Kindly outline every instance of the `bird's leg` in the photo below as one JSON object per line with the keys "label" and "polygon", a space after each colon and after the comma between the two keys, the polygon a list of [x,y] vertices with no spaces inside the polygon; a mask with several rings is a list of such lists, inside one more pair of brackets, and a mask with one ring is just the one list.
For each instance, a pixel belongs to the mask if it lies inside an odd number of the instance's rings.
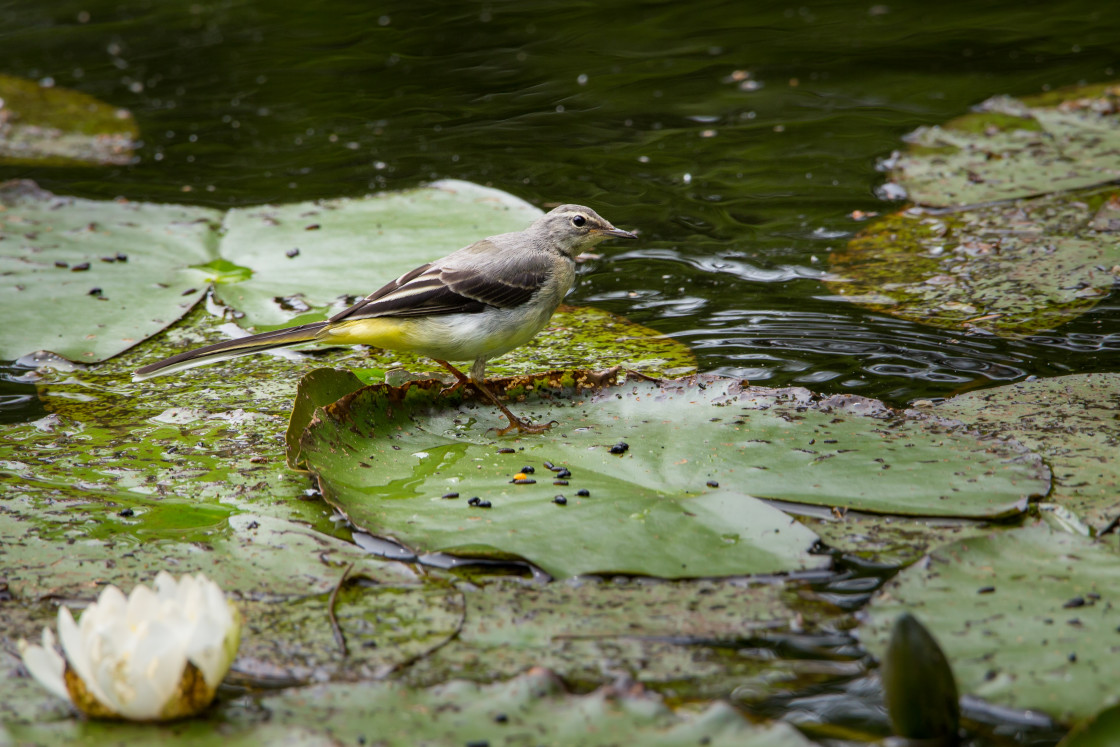
{"label": "bird's leg", "polygon": [[442,390],[441,393],[445,395],[453,393],[465,385],[471,383],[469,378],[455,367],[446,361],[433,358],[433,360],[454,375],[456,379],[456,383]]}
{"label": "bird's leg", "polygon": [[498,435],[503,435],[515,428],[521,432],[532,433],[541,433],[551,428],[552,423],[542,424],[536,424],[520,419],[509,410],[489,389],[484,382],[485,359],[477,359],[472,367],[470,378],[449,363],[438,359],[433,359],[456,377],[457,383],[441,392],[445,394],[454,391],[468,383],[472,384],[493,404],[500,409],[509,421],[509,426],[497,430]]}

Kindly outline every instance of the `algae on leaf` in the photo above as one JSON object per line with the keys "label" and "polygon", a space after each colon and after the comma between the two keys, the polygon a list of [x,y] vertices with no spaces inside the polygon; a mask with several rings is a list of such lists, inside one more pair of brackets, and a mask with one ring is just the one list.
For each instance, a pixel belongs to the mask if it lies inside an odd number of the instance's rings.
{"label": "algae on leaf", "polygon": [[53,166],[122,165],[130,163],[138,131],[132,114],[125,109],[114,107],[81,92],[7,75],[0,74],[0,164],[24,164]]}
{"label": "algae on leaf", "polygon": [[975,111],[940,126],[919,128],[907,138],[911,146],[889,163],[891,179],[905,189],[910,199],[921,205],[940,207],[968,205],[1092,187],[1120,179],[1120,85],[1098,85],[1067,89],[1020,101],[1003,95],[980,104]]}
{"label": "algae on leaf", "polygon": [[[549,433],[540,436],[492,438],[487,431],[499,422],[489,406],[467,391],[441,396],[439,382],[415,382],[404,387],[370,386],[319,409],[301,439],[300,454],[318,478],[325,497],[364,530],[397,538],[421,551],[450,551],[470,555],[525,558],[556,576],[618,571],[675,578],[755,573],[818,566],[821,558],[807,554],[815,535],[758,498],[912,515],[1003,517],[1024,511],[1028,497],[1048,492],[1048,473],[1036,457],[1014,442],[979,437],[934,418],[905,417],[875,401],[856,397],[814,398],[807,390],[746,387],[736,380],[710,376],[659,382],[576,371],[490,381],[493,388],[513,398],[520,413],[540,422],[559,421]],[[572,471],[566,485],[554,485],[545,463]],[[538,484],[511,483],[521,466],[533,466]],[[470,506],[469,498],[490,501],[491,509]],[[555,494],[565,494],[566,505],[554,503]]]}
{"label": "algae on leaf", "polygon": [[883,653],[896,615],[907,611],[919,616],[941,645],[953,669],[962,692],[1016,708],[1041,710],[1065,721],[1086,718],[1117,701],[1114,664],[1120,618],[1117,591],[1120,587],[1120,557],[1114,536],[1099,542],[1038,525],[947,545],[932,552],[927,559],[901,572],[871,603],[862,636],[873,653]]}
{"label": "algae on leaf", "polygon": [[1120,278],[1120,192],[1107,189],[980,206],[953,213],[932,213],[916,208],[881,219],[853,238],[845,249],[831,255],[832,273],[825,281],[840,299],[909,320],[944,328],[1016,337],[1052,328],[1084,313],[1107,295]]}

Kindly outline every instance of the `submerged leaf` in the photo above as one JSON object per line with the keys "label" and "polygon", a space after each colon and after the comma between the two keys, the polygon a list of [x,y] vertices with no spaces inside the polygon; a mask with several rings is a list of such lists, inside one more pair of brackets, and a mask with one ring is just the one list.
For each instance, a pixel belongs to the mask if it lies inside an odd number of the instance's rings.
{"label": "submerged leaf", "polygon": [[928,740],[941,739],[947,745],[956,743],[960,716],[957,688],[951,667],[937,641],[913,615],[903,611],[894,622],[881,672],[885,703],[895,735],[911,739]]}
{"label": "submerged leaf", "polygon": [[124,165],[130,163],[138,132],[132,114],[125,109],[114,107],[81,92],[0,74],[0,163],[58,166],[107,165]]}

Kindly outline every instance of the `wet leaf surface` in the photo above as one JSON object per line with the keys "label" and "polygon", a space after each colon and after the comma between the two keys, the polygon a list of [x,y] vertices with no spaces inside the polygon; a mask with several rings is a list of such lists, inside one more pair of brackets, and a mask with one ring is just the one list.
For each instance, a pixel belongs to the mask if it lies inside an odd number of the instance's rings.
{"label": "wet leaf surface", "polygon": [[936,406],[936,412],[944,416],[959,419],[985,432],[1011,435],[1044,457],[1053,472],[1053,490],[1047,499],[1074,512],[1098,532],[1120,520],[1120,466],[1116,457],[1120,452],[1120,373],[1083,374],[1021,382],[1001,387],[960,395]]}
{"label": "wet leaf surface", "polygon": [[630,743],[648,745],[751,745],[755,747],[807,747],[810,743],[793,727],[783,723],[751,724],[727,704],[717,703],[700,710],[672,711],[658,698],[635,689],[605,688],[586,695],[569,695],[555,676],[539,667],[509,681],[487,685],[455,681],[428,689],[413,689],[398,683],[380,682],[312,686],[242,704],[225,703],[208,717],[169,726],[97,723],[71,720],[37,724],[9,724],[0,736],[28,745],[69,743],[99,745],[123,741],[131,745],[166,744],[258,744],[325,745],[369,743],[383,745],[579,744],[590,747]]}
{"label": "wet leaf surface", "polygon": [[944,328],[1014,337],[1053,328],[1084,313],[1108,295],[1120,276],[1120,221],[1114,221],[1120,194],[1110,189],[982,206],[954,213],[929,213],[916,208],[887,217],[855,236],[844,250],[831,256],[833,274],[826,282],[839,298],[905,319]]}
{"label": "wet leaf surface", "polygon": [[11,76],[0,74],[0,164],[63,166],[104,165],[125,165],[131,162],[139,131],[130,111],[109,105],[81,92]]}
{"label": "wet leaf surface", "polygon": [[51,195],[29,182],[10,182],[0,185],[0,271],[6,278],[0,294],[6,321],[0,329],[0,358],[11,359],[45,349],[82,363],[101,361],[128,349],[179,319],[202,297],[205,286],[186,266],[211,260],[213,231],[222,213],[205,208],[122,201],[107,202]]}
{"label": "wet leaf surface", "polygon": [[739,687],[758,693],[785,687],[818,671],[821,662],[773,661],[768,649],[793,632],[811,634],[848,625],[848,614],[816,597],[803,582],[752,583],[745,579],[672,582],[615,578],[609,581],[558,582],[542,585],[496,580],[464,596],[467,604],[463,628],[455,640],[415,665],[403,676],[412,684],[433,684],[457,677],[486,682],[512,676],[535,665],[545,666],[579,689],[589,689],[625,677],[680,698],[722,697]]}
{"label": "wet leaf surface", "polygon": [[1065,721],[1085,718],[1115,702],[1113,659],[1120,620],[1115,597],[1120,584],[1120,552],[1114,535],[1099,542],[1036,525],[983,538],[966,540],[936,549],[928,559],[901,572],[871,603],[862,636],[873,653],[882,655],[894,618],[904,610],[918,616],[943,647],[962,691],[1002,705],[1043,711]]}
{"label": "wet leaf surface", "polygon": [[1120,178],[1120,87],[1113,85],[1095,85],[1063,90],[1021,100],[999,95],[980,104],[975,111],[940,126],[922,127],[907,137],[911,147],[892,161],[890,176],[917,204],[942,207],[968,205],[1092,187]]}
{"label": "wet leaf surface", "polygon": [[[512,396],[516,407],[539,422],[559,421],[547,435],[493,438],[485,430],[499,421],[488,408],[461,391],[440,397],[438,382],[416,382],[405,388],[368,387],[320,410],[302,438],[301,451],[328,499],[361,528],[400,540],[421,550],[525,558],[558,577],[593,572],[623,572],[670,577],[733,575],[817,566],[805,553],[814,535],[756,497],[878,512],[946,516],[999,517],[1021,513],[1029,496],[1048,492],[1048,474],[1038,459],[1013,442],[975,436],[936,419],[905,417],[873,400],[856,397],[815,398],[806,390],[743,387],[738,381],[712,376],[657,383],[635,379],[608,386],[613,379],[578,371],[490,382]],[[554,485],[544,462],[573,472],[567,485]],[[537,484],[513,483],[524,465],[535,467]],[[473,497],[492,502],[490,509],[470,505]],[[567,497],[563,508],[552,501],[556,493]]]}

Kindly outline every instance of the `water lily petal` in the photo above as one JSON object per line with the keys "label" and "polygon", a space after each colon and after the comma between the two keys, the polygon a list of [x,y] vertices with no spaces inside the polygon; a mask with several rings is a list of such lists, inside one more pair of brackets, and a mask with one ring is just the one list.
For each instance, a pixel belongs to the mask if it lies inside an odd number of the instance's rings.
{"label": "water lily petal", "polygon": [[39,683],[57,697],[70,701],[70,697],[64,681],[65,660],[56,652],[54,633],[48,628],[43,628],[42,645],[32,645],[21,639],[19,645],[22,660],[28,671]]}
{"label": "water lily petal", "polygon": [[[94,669],[91,661],[89,648],[79,626],[74,620],[67,606],[60,606],[58,617],[59,638],[67,661],[71,669],[85,684],[89,694],[107,708],[115,710],[114,703],[96,682],[94,676]],[[91,628],[95,615],[89,615],[96,610],[97,605],[93,604],[82,614],[83,620],[88,616]]]}

